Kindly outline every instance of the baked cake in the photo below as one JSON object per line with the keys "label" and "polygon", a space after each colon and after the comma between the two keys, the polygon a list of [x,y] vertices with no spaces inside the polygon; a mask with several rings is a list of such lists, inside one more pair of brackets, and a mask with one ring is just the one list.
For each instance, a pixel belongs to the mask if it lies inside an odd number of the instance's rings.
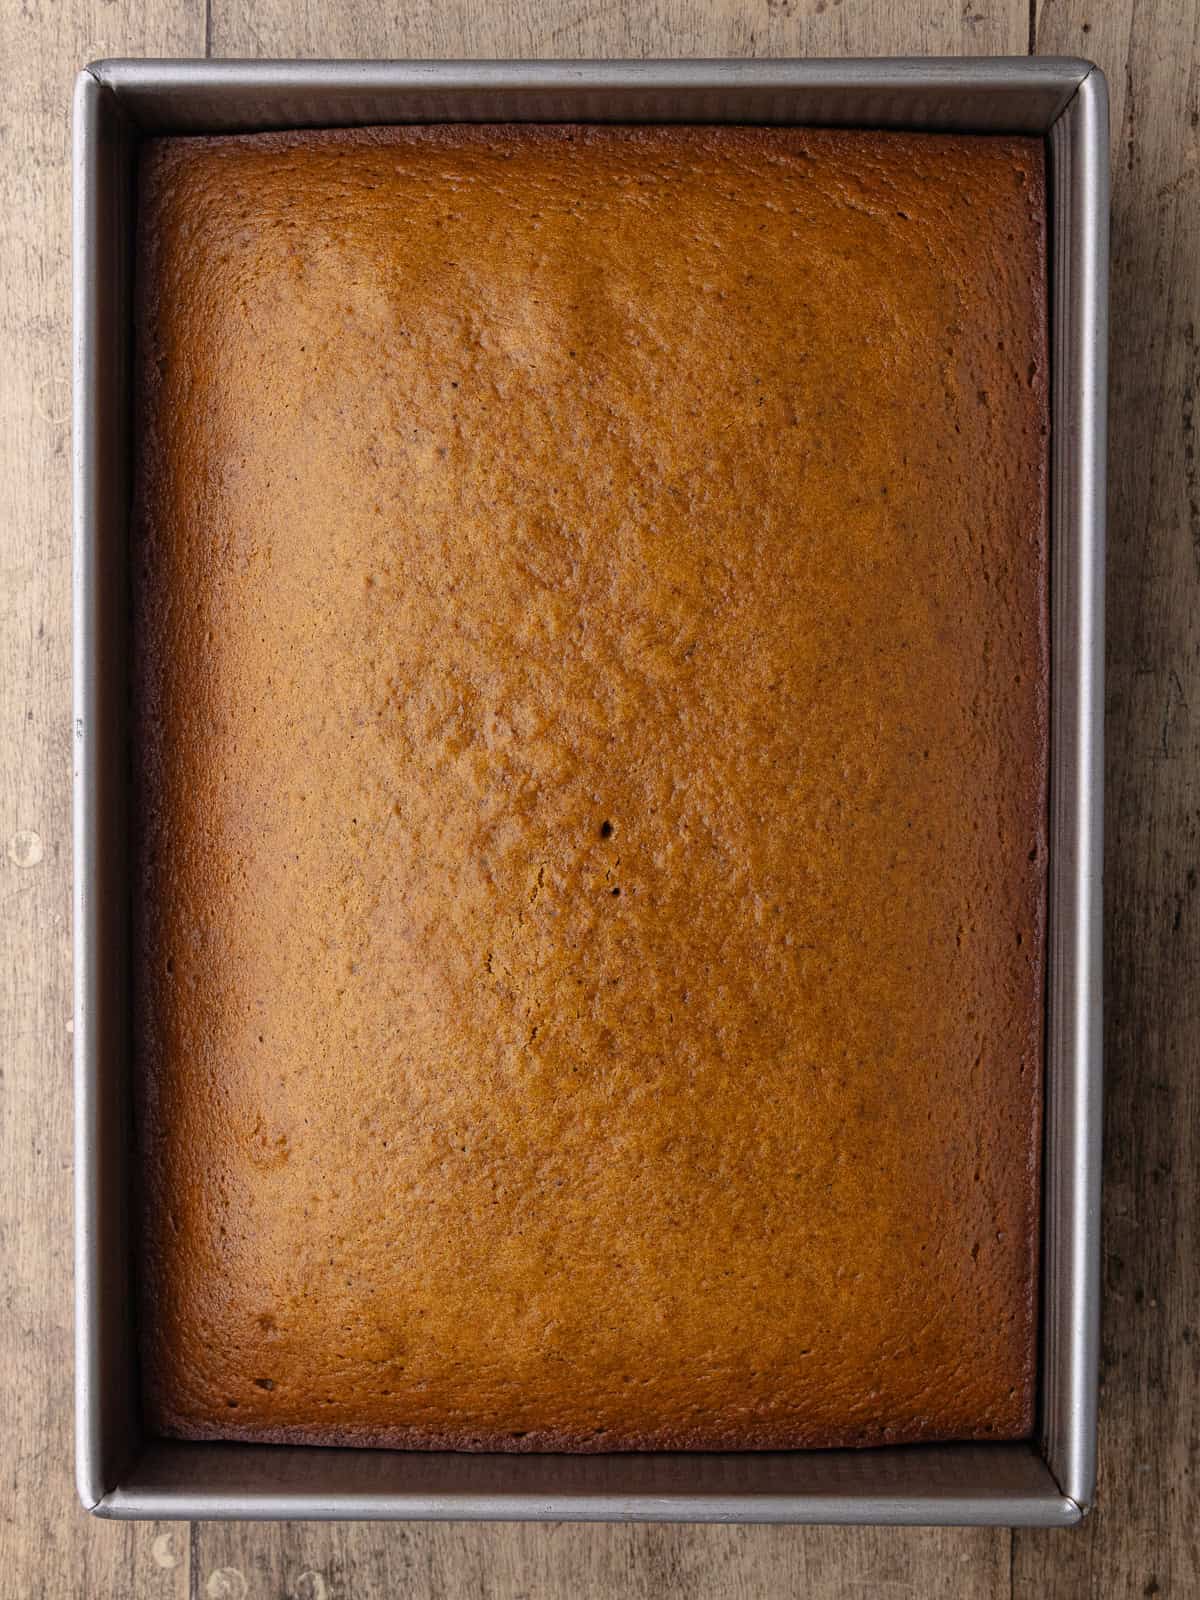
{"label": "baked cake", "polygon": [[498,1450],[749,1449],[1025,1436],[1033,1423],[1038,1255],[1047,781],[1047,343],[1043,147],[1021,138],[718,127],[439,126],[149,141],[139,193],[135,507],[137,1103],[142,1170],[141,1330],[149,1427],[181,1437]]}

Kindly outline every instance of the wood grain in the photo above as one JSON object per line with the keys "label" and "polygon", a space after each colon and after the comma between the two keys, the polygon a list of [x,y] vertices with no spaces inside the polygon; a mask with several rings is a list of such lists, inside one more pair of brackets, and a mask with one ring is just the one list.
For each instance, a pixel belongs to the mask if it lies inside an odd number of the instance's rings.
{"label": "wood grain", "polygon": [[400,7],[369,0],[355,6],[322,6],[318,0],[211,0],[211,52],[214,56],[389,57],[405,58],[750,56],[1026,53],[1029,30],[1028,0],[759,0],[530,0],[417,0]]}
{"label": "wood grain", "polygon": [[194,1595],[207,1600],[210,1586],[248,1599],[343,1600],[404,1595],[429,1600],[458,1600],[466,1595],[488,1600],[609,1600],[660,1600],[680,1596],[702,1596],[709,1600],[754,1600],[790,1596],[886,1597],[911,1595],[924,1600],[988,1600],[1009,1594],[1008,1534],[978,1530],[950,1533],[937,1530],[803,1530],[779,1528],[597,1527],[563,1524],[528,1526],[289,1524],[274,1526],[208,1524],[197,1527]]}
{"label": "wood grain", "polygon": [[83,1516],[71,1487],[69,925],[68,113],[71,80],[80,63],[102,54],[197,54],[252,55],[752,55],[1024,51],[1030,23],[1026,0],[648,0],[486,0],[328,7],[306,0],[93,0],[8,0],[0,6],[0,49],[12,70],[0,119],[0,335],[0,815],[0,1307],[0,1596],[332,1599],[336,1597],[702,1596],[738,1600],[769,1596],[1073,1597],[1200,1594],[1196,1465],[1200,1455],[1200,1292],[1195,1249],[1200,1089],[1194,1066],[1200,1030],[1200,606],[1200,485],[1195,416],[1200,374],[1200,96],[1196,0],[1040,0],[1037,48],[1094,56],[1108,71],[1114,96],[1113,466],[1109,628],[1108,1065],[1104,1390],[1100,1507],[1083,1529],[1053,1535],[986,1531],[297,1525],[111,1526]]}

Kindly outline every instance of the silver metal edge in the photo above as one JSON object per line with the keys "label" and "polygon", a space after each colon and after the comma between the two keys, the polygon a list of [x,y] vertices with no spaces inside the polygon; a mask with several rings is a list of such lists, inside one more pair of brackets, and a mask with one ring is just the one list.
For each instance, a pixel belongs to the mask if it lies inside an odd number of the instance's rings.
{"label": "silver metal edge", "polygon": [[1049,83],[1071,95],[1095,67],[1083,58],[1047,56],[913,56],[860,58],[684,59],[679,58],[538,60],[524,59],[365,60],[313,59],[102,58],[86,69],[121,95],[147,88],[166,93],[200,84],[250,88],[390,90],[431,85],[452,89],[542,86],[621,88],[625,86],[679,88],[736,83],[793,87],[816,83],[859,87],[913,82],[925,87],[949,86],[962,91],[999,86],[1018,92]]}
{"label": "silver metal edge", "polygon": [[710,1497],[684,1494],[651,1498],[616,1494],[579,1497],[470,1496],[261,1494],[251,1497],[161,1489],[113,1491],[96,1506],[97,1515],[114,1520],[479,1521],[502,1522],[655,1522],[817,1525],[1068,1527],[1080,1521],[1081,1510],[1073,1499],[1059,1495],[953,1497],[797,1496],[780,1495]]}
{"label": "silver metal edge", "polygon": [[96,674],[94,670],[97,593],[93,569],[95,552],[89,535],[95,492],[97,382],[89,331],[96,317],[95,286],[96,189],[94,159],[101,97],[108,91],[86,70],[76,80],[72,124],[73,400],[72,465],[73,494],[72,629],[73,681],[73,1021],[74,1115],[75,1471],[78,1496],[87,1509],[94,1509],[105,1493],[99,1395],[101,1376],[101,1266],[98,1228],[102,1199],[97,1161],[102,1063],[94,1023],[97,976],[90,959],[99,935],[99,913],[92,890],[100,847],[97,758],[94,740]]}
{"label": "silver metal edge", "polygon": [[1061,691],[1055,695],[1052,740],[1052,838],[1074,840],[1074,853],[1052,861],[1051,956],[1057,983],[1049,998],[1048,1039],[1053,1066],[1048,1103],[1048,1144],[1055,1157],[1047,1172],[1048,1223],[1044,1360],[1047,1388],[1043,1427],[1046,1458],[1064,1493],[1086,1510],[1095,1494],[1098,1411],[1102,1077],[1103,748],[1109,208],[1108,93],[1104,75],[1094,68],[1049,136],[1055,200],[1054,370],[1068,389],[1056,396],[1053,458],[1055,551],[1053,572],[1054,640],[1068,661]]}
{"label": "silver metal edge", "polygon": [[[365,119],[346,97],[393,101],[373,114],[375,120],[796,121],[796,106],[773,106],[771,97],[804,95],[810,103],[803,120],[834,123],[857,120],[873,126],[953,127],[961,124],[945,109],[944,94],[978,96],[979,124],[985,130],[1044,134],[1090,68],[1073,57],[916,57],[891,59],[572,61],[140,61],[124,59],[98,61],[92,70],[116,91],[129,115],[152,132],[244,131],[252,127],[328,125]],[[836,114],[836,96],[843,92],[879,94],[880,103],[853,119]],[[651,107],[654,96],[687,95],[688,111],[677,115]],[[287,101],[282,115],[263,115],[255,94]],[[898,94],[911,104],[901,112],[888,102]]]}
{"label": "silver metal edge", "polygon": [[125,574],[119,506],[126,492],[127,460],[121,403],[129,349],[122,312],[121,257],[127,254],[129,126],[114,93],[85,71],[75,83],[72,131],[72,351],[73,409],[72,636],[73,932],[76,1482],[80,1500],[89,1510],[120,1478],[137,1436],[127,1223],[127,901],[123,840],[114,834],[125,825],[125,671],[123,626]]}
{"label": "silver metal edge", "polygon": [[[75,973],[77,1484],[83,1505],[106,1517],[446,1517],[526,1520],[532,1518],[882,1522],[1051,1526],[1077,1521],[1094,1492],[1099,1160],[1099,872],[1094,885],[1079,883],[1081,976],[1091,976],[1095,1015],[1080,1021],[1079,1063],[1095,1062],[1095,1073],[1080,1072],[1068,1093],[1080,1116],[1068,1166],[1082,1184],[1071,1213],[1072,1272],[1065,1299],[1080,1295],[1069,1370],[1070,1414],[1066,1432],[1047,1425],[1047,1454],[1063,1497],[747,1497],[528,1499],[506,1496],[373,1496],[255,1495],[228,1501],[218,1494],[154,1487],[104,1489],[98,1396],[101,1307],[98,1245],[94,1221],[102,1194],[95,1160],[99,1093],[97,1046],[89,1031],[94,974],[78,950]],[[89,278],[97,225],[88,184],[100,89],[111,89],[135,118],[138,89],[291,87],[317,92],[333,83],[349,88],[544,86],[605,88],[635,80],[641,88],[726,87],[735,82],[790,87],[817,79],[825,86],[890,86],[925,75],[931,86],[1056,85],[1071,106],[1078,96],[1082,133],[1092,141],[1093,196],[1107,224],[1107,99],[1102,77],[1088,62],[1045,58],[982,59],[976,61],[746,62],[483,62],[439,63],[99,61],[81,75],[76,88],[74,139],[74,477],[75,863],[74,913],[77,941],[95,940],[99,922],[86,888],[99,843],[89,802],[96,794],[98,753],[87,741],[94,686],[87,681],[95,649],[92,556],[86,541],[86,509],[94,489],[95,379],[84,336],[95,296]],[[1091,417],[1090,488],[1093,557],[1085,587],[1095,593],[1103,546],[1104,362],[1102,354],[1082,366],[1081,418]],[[1099,737],[1103,631],[1082,616],[1083,653],[1093,666],[1079,692],[1096,735],[1085,752],[1093,777],[1101,772]],[[1102,279],[1075,329],[1105,325],[1107,260],[1094,216],[1088,240]],[[1086,858],[1098,862],[1099,808],[1080,796],[1080,820],[1087,828]]]}

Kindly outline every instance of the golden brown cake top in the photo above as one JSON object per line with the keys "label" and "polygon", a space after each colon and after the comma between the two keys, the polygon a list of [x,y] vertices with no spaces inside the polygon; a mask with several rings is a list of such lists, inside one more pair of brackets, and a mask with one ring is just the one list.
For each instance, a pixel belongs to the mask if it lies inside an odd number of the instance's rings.
{"label": "golden brown cake top", "polygon": [[1024,1435],[1031,1426],[1035,1354],[1047,721],[1045,191],[1041,144],[1023,139],[721,128],[439,127],[151,142],[142,161],[139,232],[138,689],[138,1097],[143,1165],[143,1348],[151,1426],[186,1435],[514,1448],[741,1447]]}

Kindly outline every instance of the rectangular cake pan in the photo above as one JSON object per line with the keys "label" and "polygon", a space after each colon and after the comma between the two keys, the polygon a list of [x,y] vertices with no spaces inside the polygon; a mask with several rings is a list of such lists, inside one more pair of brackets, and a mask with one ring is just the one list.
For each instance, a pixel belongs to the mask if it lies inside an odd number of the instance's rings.
{"label": "rectangular cake pan", "polygon": [[[74,107],[74,822],[77,1489],[86,1508],[114,1518],[418,1518],[1066,1525],[1084,1516],[1095,1489],[1101,1073],[1101,797],[1108,220],[1107,90],[1102,73],[1083,60],[1016,58],[825,61],[528,62],[98,62],[79,74]],[[1038,1437],[1028,1444],[922,1446],[861,1451],[586,1456],[506,1456],[183,1443],[142,1435],[132,1286],[134,1153],[130,1104],[128,621],[132,228],[136,147],[142,135],[450,120],[793,123],[1044,135],[1051,173],[1052,455],[1052,779],[1042,1331]]]}

